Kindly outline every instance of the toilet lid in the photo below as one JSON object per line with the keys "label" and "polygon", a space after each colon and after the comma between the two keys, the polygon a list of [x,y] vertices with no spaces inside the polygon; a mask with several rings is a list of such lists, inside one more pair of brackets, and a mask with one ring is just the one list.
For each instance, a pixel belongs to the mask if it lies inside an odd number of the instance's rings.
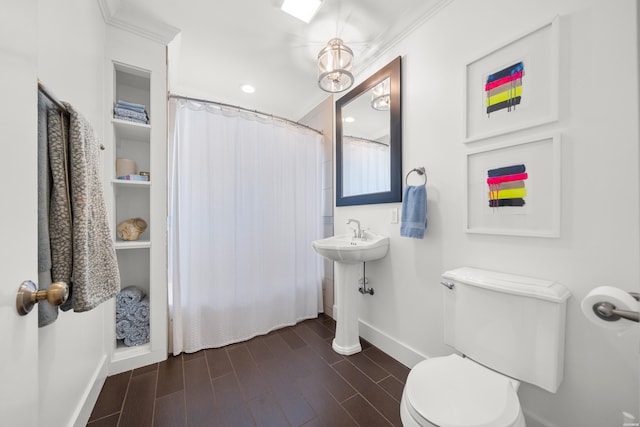
{"label": "toilet lid", "polygon": [[520,410],[518,398],[511,379],[482,366],[466,358],[454,354],[449,356],[432,358],[419,363],[410,372],[405,387],[406,398],[414,416],[418,415],[433,424],[443,427],[455,427],[510,426],[517,420]]}

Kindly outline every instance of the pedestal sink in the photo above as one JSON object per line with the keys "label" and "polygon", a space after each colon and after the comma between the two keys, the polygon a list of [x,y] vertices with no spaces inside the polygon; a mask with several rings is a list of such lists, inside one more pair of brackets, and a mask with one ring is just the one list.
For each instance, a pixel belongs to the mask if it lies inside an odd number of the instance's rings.
{"label": "pedestal sink", "polygon": [[377,260],[386,256],[389,246],[389,238],[364,230],[364,237],[360,239],[345,235],[331,237],[311,242],[314,248],[320,255],[335,261],[335,272],[334,276],[336,305],[336,334],[331,347],[339,354],[350,355],[361,351],[358,322],[360,297],[363,296],[358,292],[359,280],[363,274],[363,263]]}

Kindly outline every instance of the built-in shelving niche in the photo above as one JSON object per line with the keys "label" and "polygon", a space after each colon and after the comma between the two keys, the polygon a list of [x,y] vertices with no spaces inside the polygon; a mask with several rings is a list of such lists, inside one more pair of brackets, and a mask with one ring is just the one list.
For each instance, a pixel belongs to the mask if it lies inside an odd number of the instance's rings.
{"label": "built-in shelving niche", "polygon": [[[140,289],[147,295],[151,296],[152,290],[150,280],[152,242],[150,238],[151,232],[151,190],[152,181],[131,181],[118,179],[116,172],[115,159],[122,158],[134,160],[136,164],[136,173],[142,171],[151,172],[151,136],[152,120],[147,123],[140,123],[116,118],[112,118],[111,122],[113,130],[115,154],[112,169],[112,179],[114,206],[114,219],[113,230],[122,288],[134,286]],[[113,107],[120,100],[145,105],[150,119],[151,81],[151,73],[138,68],[115,63],[114,68],[114,92]],[[112,362],[121,362],[151,352],[151,343],[128,347],[120,340],[115,340]],[[132,218],[142,218],[147,224],[147,228],[137,240],[129,241],[123,240],[118,236],[117,227],[121,222]],[[115,115],[110,111],[111,117]]]}

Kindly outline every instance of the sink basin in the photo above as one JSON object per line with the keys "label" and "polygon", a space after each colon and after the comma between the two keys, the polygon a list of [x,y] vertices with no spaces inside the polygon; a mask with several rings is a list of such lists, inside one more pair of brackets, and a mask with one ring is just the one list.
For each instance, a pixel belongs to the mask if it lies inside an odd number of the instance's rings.
{"label": "sink basin", "polygon": [[365,239],[355,239],[349,235],[340,235],[318,240],[312,242],[313,247],[319,254],[336,262],[351,263],[368,262],[383,258],[387,254],[389,247],[389,237],[378,235],[365,229]]}

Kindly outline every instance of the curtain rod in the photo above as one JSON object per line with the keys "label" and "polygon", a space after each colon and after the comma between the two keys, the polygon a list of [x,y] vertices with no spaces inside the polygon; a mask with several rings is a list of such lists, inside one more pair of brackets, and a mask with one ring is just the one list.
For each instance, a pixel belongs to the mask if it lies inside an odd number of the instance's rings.
{"label": "curtain rod", "polygon": [[321,135],[323,135],[322,131],[315,129],[307,125],[287,119],[283,117],[261,112],[257,110],[253,110],[242,107],[224,103],[220,102],[203,99],[195,98],[173,94],[169,93],[169,98],[183,99],[186,100],[216,105],[222,107],[231,108],[239,111],[243,111],[258,115],[263,116],[269,117],[273,119],[283,121],[292,124],[296,126],[302,127],[315,132]]}
{"label": "curtain rod", "polygon": [[68,110],[64,104],[39,80],[38,81],[38,90],[43,94],[61,110],[66,114],[68,115],[70,114]]}
{"label": "curtain rod", "polygon": [[382,145],[388,147],[390,146],[390,144],[361,137],[353,136],[349,135],[345,135],[344,138],[350,138],[356,140],[374,144]]}

